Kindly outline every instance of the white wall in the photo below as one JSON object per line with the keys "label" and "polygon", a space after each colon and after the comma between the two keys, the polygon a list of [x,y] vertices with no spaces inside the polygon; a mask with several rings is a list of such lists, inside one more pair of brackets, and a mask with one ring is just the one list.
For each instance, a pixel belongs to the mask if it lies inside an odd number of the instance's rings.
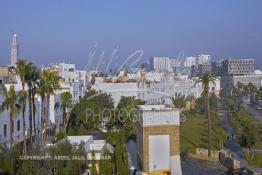
{"label": "white wall", "polygon": [[105,92],[111,95],[113,99],[115,105],[117,105],[120,100],[122,96],[135,96],[137,99],[138,93],[138,91],[137,82],[126,82],[122,83],[108,82],[110,83],[102,82],[96,82],[94,86],[92,88],[97,91],[100,91]]}
{"label": "white wall", "polygon": [[170,143],[169,135],[150,135],[149,138],[149,171],[159,170],[170,169],[170,164],[169,160],[170,156]]}
{"label": "white wall", "polygon": [[[2,112],[0,112],[0,144],[3,144],[4,142],[8,143],[7,146],[11,146],[9,145],[8,145],[10,141],[10,114],[9,110],[5,110]],[[18,113],[14,114],[13,120],[14,122],[13,131],[14,131],[12,135],[13,135],[13,143],[15,143],[20,140],[23,139],[23,120],[22,111],[21,111]],[[35,103],[36,107],[36,112],[35,119],[36,129],[40,129],[39,122],[40,124],[40,116],[41,112],[40,103],[36,97]],[[25,113],[26,125],[26,130],[25,128],[27,135],[29,132],[29,127],[30,129],[29,122],[29,106],[27,102],[27,104]],[[3,94],[0,94],[0,103],[1,105],[4,99],[4,98]],[[7,127],[6,133],[6,137],[4,137],[4,127],[5,123]],[[20,121],[20,130],[18,130],[17,121]],[[32,128],[33,126],[33,120],[32,122]]]}

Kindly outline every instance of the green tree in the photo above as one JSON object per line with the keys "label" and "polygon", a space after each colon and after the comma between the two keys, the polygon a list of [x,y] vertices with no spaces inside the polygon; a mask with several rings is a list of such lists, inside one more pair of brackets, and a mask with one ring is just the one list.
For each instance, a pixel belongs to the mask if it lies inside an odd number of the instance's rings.
{"label": "green tree", "polygon": [[257,135],[258,131],[257,126],[256,124],[251,122],[252,121],[244,121],[242,122],[241,123],[242,128],[241,141],[241,145],[246,147],[249,148],[249,149],[252,153],[251,159],[253,159],[254,153],[254,147],[256,143],[257,139]]}
{"label": "green tree", "polygon": [[[40,79],[41,79],[39,84],[42,86],[40,92],[41,90],[41,95],[43,95],[42,92],[43,94],[42,90],[45,90],[45,92],[47,99],[47,117],[49,114],[50,108],[49,110],[50,102],[50,96],[53,95],[54,95],[55,91],[56,90],[60,88],[60,78],[55,70],[51,69],[47,69],[49,70],[43,70],[40,75]],[[47,119],[45,120],[47,126],[48,124],[47,129],[47,134],[50,135],[51,133]]]}
{"label": "green tree", "polygon": [[26,64],[26,69],[25,82],[27,83],[28,87],[28,92],[29,108],[29,126],[30,130],[29,135],[30,133],[30,141],[31,147],[33,144],[33,139],[32,135],[33,131],[33,118],[32,114],[33,112],[32,108],[33,104],[32,104],[34,97],[32,93],[32,91],[35,81],[34,82],[34,77],[36,73],[38,70],[36,66],[32,63],[30,62]]}
{"label": "green tree", "polygon": [[28,62],[25,60],[18,60],[16,63],[16,72],[19,76],[22,84],[22,89],[19,94],[19,103],[22,109],[23,121],[23,134],[24,138],[23,149],[24,154],[26,154],[27,149],[26,147],[26,143],[25,128],[26,130],[25,114],[27,98],[27,94],[25,90],[26,77],[27,67]]}
{"label": "green tree", "polygon": [[100,159],[99,164],[99,175],[103,175],[112,174],[112,165],[111,158],[112,156],[108,149],[106,148],[103,152],[103,158]]}
{"label": "green tree", "polygon": [[25,132],[26,134],[26,129],[25,114],[27,102],[27,95],[26,91],[21,90],[19,93],[19,97],[18,101],[19,105],[19,109],[22,110],[23,126],[23,135],[24,139],[23,144],[23,153],[26,154],[27,152],[26,137]]}
{"label": "green tree", "polygon": [[215,84],[215,80],[218,78],[216,76],[210,73],[206,73],[202,75],[201,75],[197,81],[196,80],[195,85],[199,83],[203,83],[202,84],[204,90],[203,92],[205,99],[205,110],[206,116],[208,120],[208,154],[209,158],[211,156],[212,138],[212,121],[209,111],[209,95],[210,83],[211,83]]}
{"label": "green tree", "polygon": [[66,136],[66,130],[69,118],[68,120],[68,116],[67,111],[72,105],[72,96],[70,92],[63,92],[60,97],[61,105],[61,106],[63,110],[63,129]]}
{"label": "green tree", "polygon": [[4,109],[9,110],[9,115],[10,131],[10,149],[12,149],[13,145],[13,122],[14,114],[19,110],[18,105],[18,94],[17,94],[13,85],[11,85],[9,90],[4,86],[2,87],[2,91],[5,98],[1,105],[1,111],[6,110]]}
{"label": "green tree", "polygon": [[40,74],[39,80],[38,84],[37,93],[41,98],[41,117],[40,122],[41,120],[40,138],[41,139],[40,144],[42,144],[43,138],[43,132],[44,126],[46,122],[45,112],[44,105],[46,95],[47,87],[45,79],[43,76],[43,71],[41,71]]}
{"label": "green tree", "polygon": [[175,97],[172,97],[172,102],[176,108],[182,109],[183,108],[186,106],[186,100],[185,95],[181,95],[179,92],[179,94],[175,94]]}
{"label": "green tree", "polygon": [[128,174],[128,156],[126,144],[126,139],[125,135],[124,130],[120,130],[117,135],[116,141],[115,152],[115,160],[116,170],[118,174]]}
{"label": "green tree", "polygon": [[68,124],[69,126],[67,127],[68,131],[67,132],[71,134],[82,134],[88,132],[92,130],[98,130],[104,122],[108,120],[109,117],[113,115],[114,104],[112,99],[110,95],[103,93],[99,93],[93,90],[92,90],[87,93],[86,94],[84,98],[80,99],[79,103],[76,104],[71,111]]}
{"label": "green tree", "polygon": [[[31,90],[32,96],[32,107],[33,123],[33,128],[36,129],[36,119],[35,121],[36,110],[35,97],[37,93],[39,85],[40,71],[39,69],[35,69],[36,67],[34,69],[34,71],[32,71],[31,82],[32,80],[32,92]],[[36,134],[36,130],[34,130],[35,135]]]}
{"label": "green tree", "polygon": [[127,96],[129,97],[122,96],[116,108],[117,112],[116,116],[113,118],[114,122],[116,128],[121,129],[123,129],[126,137],[127,139],[132,138],[134,138],[136,134],[135,124],[136,114],[137,113],[136,106],[145,104],[145,101],[144,101],[137,99],[133,96]]}
{"label": "green tree", "polygon": [[252,97],[251,102],[252,105],[255,105],[255,99],[257,91],[257,87],[253,84],[250,82],[247,86],[248,92],[251,97]]}
{"label": "green tree", "polygon": [[262,104],[262,85],[257,91],[257,95],[258,97],[261,101],[261,106]]}

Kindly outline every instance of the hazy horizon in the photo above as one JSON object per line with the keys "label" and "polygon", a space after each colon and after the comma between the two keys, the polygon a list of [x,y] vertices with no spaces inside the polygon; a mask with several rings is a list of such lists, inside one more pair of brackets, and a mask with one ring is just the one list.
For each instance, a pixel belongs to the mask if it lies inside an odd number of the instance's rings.
{"label": "hazy horizon", "polygon": [[211,2],[207,0],[199,1],[152,1],[148,0],[142,1],[87,1],[83,0],[75,1],[66,0],[62,2],[49,0],[38,2],[32,0],[24,1],[9,1],[5,0],[1,2],[0,11],[0,55],[1,65],[10,64],[10,48],[12,33],[17,33],[20,50],[20,58],[26,58],[34,62],[39,65],[64,61],[74,63],[82,70],[89,61],[90,52],[94,53],[93,65],[95,67],[103,51],[104,55],[102,61],[104,68],[108,65],[113,50],[118,47],[118,57],[112,62],[112,66],[120,66],[128,56],[137,50],[142,49],[144,53],[140,62],[144,62],[153,56],[161,56],[178,57],[179,53],[184,52],[184,56],[196,56],[200,54],[209,54],[216,59],[233,57],[240,58],[249,58],[256,59],[256,68],[262,68],[262,10],[261,12],[262,1],[257,0],[251,1],[240,0],[224,1]]}

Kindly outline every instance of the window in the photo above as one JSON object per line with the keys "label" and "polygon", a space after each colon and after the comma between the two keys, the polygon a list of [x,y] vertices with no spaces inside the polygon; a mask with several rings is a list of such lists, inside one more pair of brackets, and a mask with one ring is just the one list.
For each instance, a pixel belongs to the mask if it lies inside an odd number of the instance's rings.
{"label": "window", "polygon": [[4,137],[6,137],[7,133],[7,125],[5,123],[4,128]]}
{"label": "window", "polygon": [[17,131],[20,131],[20,120],[17,120]]}
{"label": "window", "polygon": [[74,68],[69,68],[68,71],[70,72],[74,72]]}

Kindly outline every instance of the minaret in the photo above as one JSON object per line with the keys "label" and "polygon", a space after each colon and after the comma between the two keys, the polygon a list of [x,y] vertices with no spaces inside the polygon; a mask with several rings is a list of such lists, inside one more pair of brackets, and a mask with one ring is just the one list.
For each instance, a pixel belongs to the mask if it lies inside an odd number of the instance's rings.
{"label": "minaret", "polygon": [[15,66],[16,62],[17,62],[19,50],[19,46],[17,40],[17,36],[18,35],[14,34],[12,39],[11,48],[11,66]]}

